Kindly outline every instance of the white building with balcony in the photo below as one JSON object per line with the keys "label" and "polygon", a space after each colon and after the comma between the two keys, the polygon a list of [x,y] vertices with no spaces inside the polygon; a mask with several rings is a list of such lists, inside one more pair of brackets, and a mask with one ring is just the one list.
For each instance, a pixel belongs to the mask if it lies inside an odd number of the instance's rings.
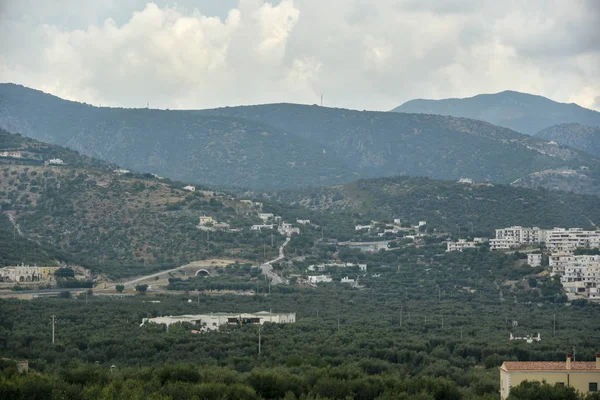
{"label": "white building with balcony", "polygon": [[542,265],[542,254],[534,253],[531,253],[527,254],[527,263],[532,267],[538,267]]}
{"label": "white building with balcony", "polygon": [[468,241],[465,239],[460,239],[456,242],[448,241],[447,244],[447,248],[446,252],[458,251],[462,253],[463,249],[470,248],[476,248],[478,244],[474,241]]}

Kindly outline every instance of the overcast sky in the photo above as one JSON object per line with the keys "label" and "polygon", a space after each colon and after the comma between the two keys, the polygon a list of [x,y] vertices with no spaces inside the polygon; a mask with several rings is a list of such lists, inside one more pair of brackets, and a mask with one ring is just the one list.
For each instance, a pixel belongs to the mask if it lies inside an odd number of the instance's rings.
{"label": "overcast sky", "polygon": [[317,103],[323,93],[326,106],[386,111],[412,98],[464,97],[509,89],[544,95],[558,101],[573,102],[600,111],[600,0],[197,0],[95,0],[0,0],[0,82],[15,82],[66,98],[98,105],[142,107],[149,101],[152,108],[208,108],[229,105],[281,102]]}

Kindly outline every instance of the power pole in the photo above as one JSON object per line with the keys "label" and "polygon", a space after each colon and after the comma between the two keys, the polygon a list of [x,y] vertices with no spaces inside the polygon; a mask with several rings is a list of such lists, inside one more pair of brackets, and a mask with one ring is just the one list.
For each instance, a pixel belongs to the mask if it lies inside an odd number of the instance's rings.
{"label": "power pole", "polygon": [[258,345],[258,354],[260,358],[261,352],[261,326],[259,323],[259,328]]}
{"label": "power pole", "polygon": [[198,293],[197,300],[197,304],[199,309],[200,303],[200,293]]}
{"label": "power pole", "polygon": [[52,343],[54,346],[55,342],[55,315],[53,315],[51,316],[52,320]]}
{"label": "power pole", "polygon": [[441,290],[439,286],[440,285],[437,285],[438,289],[438,296],[440,302],[441,300]]}

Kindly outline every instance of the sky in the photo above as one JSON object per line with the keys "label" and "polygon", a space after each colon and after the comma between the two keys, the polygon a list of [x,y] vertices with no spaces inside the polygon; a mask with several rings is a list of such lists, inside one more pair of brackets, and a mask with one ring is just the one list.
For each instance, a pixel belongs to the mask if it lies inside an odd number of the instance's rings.
{"label": "sky", "polygon": [[165,108],[186,109],[283,102],[317,104],[323,94],[325,106],[387,111],[410,99],[461,97],[512,90],[542,95],[561,102],[572,102],[600,111],[600,0],[175,0],[0,0],[0,82],[13,82],[44,91],[66,99],[107,106]]}

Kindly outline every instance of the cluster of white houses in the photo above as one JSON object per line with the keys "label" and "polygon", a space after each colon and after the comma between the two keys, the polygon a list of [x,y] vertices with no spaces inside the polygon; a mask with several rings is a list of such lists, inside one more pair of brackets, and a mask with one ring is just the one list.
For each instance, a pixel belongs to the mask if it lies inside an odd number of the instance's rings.
{"label": "cluster of white houses", "polygon": [[410,227],[401,227],[401,219],[394,219],[392,223],[381,222],[375,221],[371,221],[369,225],[363,225],[359,224],[355,226],[355,231],[359,231],[368,230],[370,234],[377,230],[378,226],[382,228],[376,233],[381,237],[388,233],[395,234],[404,231],[419,230],[421,227],[426,226],[426,221],[419,221],[417,225]]}
{"label": "cluster of white houses", "polygon": [[169,326],[174,324],[187,323],[191,324],[198,328],[197,332],[217,331],[222,325],[238,325],[257,324],[262,325],[265,323],[296,323],[296,313],[273,313],[265,311],[254,313],[217,313],[194,315],[166,316],[153,318],[143,318],[140,328],[147,323],[162,324]]}

